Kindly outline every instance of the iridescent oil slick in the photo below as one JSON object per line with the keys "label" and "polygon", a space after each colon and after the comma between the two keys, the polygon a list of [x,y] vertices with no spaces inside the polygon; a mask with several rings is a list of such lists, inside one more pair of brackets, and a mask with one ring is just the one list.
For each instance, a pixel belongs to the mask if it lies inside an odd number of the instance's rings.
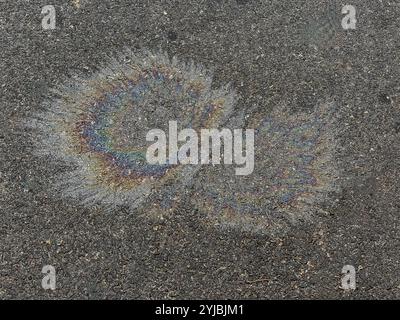
{"label": "iridescent oil slick", "polygon": [[[74,200],[77,204],[89,207],[97,206],[108,212],[115,212],[122,205],[129,210],[138,209],[148,215],[162,216],[175,210],[183,194],[190,194],[191,203],[202,221],[221,228],[263,234],[268,234],[284,230],[300,221],[310,221],[329,193],[337,191],[339,175],[335,160],[336,138],[338,129],[335,103],[323,103],[316,106],[312,111],[300,112],[281,106],[273,107],[271,112],[256,112],[248,116],[246,128],[255,129],[254,162],[254,171],[247,176],[236,176],[232,166],[204,166],[199,174],[199,165],[175,164],[150,164],[146,159],[147,142],[146,135],[149,131],[156,128],[167,132],[169,121],[177,121],[180,129],[191,128],[198,132],[202,129],[222,127],[231,120],[236,99],[235,92],[228,86],[216,90],[212,85],[212,74],[204,68],[193,63],[183,63],[162,53],[141,52],[135,54],[128,51],[110,60],[89,78],[73,78],[62,86],[52,90],[52,95],[44,104],[44,111],[36,114],[25,123],[36,135],[35,154],[49,160],[68,164],[72,169],[60,174],[54,187],[61,198]],[[242,126],[244,122],[240,119],[236,125]]]}
{"label": "iridescent oil slick", "polygon": [[52,97],[44,104],[45,111],[37,115],[27,123],[38,134],[37,153],[42,156],[49,156],[56,161],[63,161],[74,166],[75,170],[63,174],[58,178],[57,189],[63,197],[77,199],[79,203],[88,206],[99,205],[111,211],[120,205],[133,209],[142,206],[147,197],[154,196],[149,202],[160,210],[171,210],[175,199],[179,196],[179,188],[191,182],[194,173],[199,169],[195,166],[164,165],[151,165],[146,162],[146,133],[152,128],[162,128],[168,125],[169,120],[179,121],[182,127],[196,129],[218,127],[229,115],[235,102],[235,94],[228,86],[218,89],[211,89],[212,78],[211,73],[203,68],[192,63],[181,63],[175,58],[169,59],[166,54],[144,51],[138,54],[128,51],[114,59],[110,59],[107,64],[89,78],[72,80],[59,88],[54,89]]}
{"label": "iridescent oil slick", "polygon": [[261,113],[253,115],[248,126],[256,129],[255,151],[255,168],[252,175],[244,177],[236,177],[228,170],[221,170],[217,168],[202,172],[196,184],[195,203],[200,213],[208,223],[226,229],[231,229],[263,234],[281,232],[300,221],[310,221],[314,213],[330,192],[337,190],[339,173],[334,160],[336,144],[337,127],[334,103],[326,103],[318,106],[311,112],[294,112],[285,107],[277,107],[269,114]]}

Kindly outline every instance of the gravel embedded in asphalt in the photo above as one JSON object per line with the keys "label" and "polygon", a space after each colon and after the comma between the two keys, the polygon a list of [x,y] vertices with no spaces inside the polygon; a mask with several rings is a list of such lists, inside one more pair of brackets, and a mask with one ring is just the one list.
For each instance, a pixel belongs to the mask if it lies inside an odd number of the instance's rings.
{"label": "gravel embedded in asphalt", "polygon": [[[271,1],[251,0],[186,1],[168,2],[163,1],[95,0],[51,1],[56,10],[56,30],[43,30],[41,8],[49,4],[45,1],[1,0],[0,5],[0,208],[0,299],[82,298],[177,299],[303,298],[386,299],[400,298],[399,227],[400,157],[400,82],[399,27],[400,5],[391,1],[351,0],[357,11],[356,30],[342,30],[341,2],[337,1],[275,0]],[[146,49],[156,52],[161,51],[182,61],[193,61],[214,72],[213,89],[229,84],[237,91],[236,114],[244,113],[249,120],[253,114],[268,114],[282,104],[289,106],[293,112],[311,112],[318,104],[333,100],[341,115],[341,129],[338,135],[335,162],[341,174],[340,190],[324,194],[323,210],[307,222],[294,222],[287,231],[261,234],[239,229],[220,229],[207,224],[200,204],[192,204],[196,186],[189,187],[182,193],[173,213],[147,216],[144,210],[132,210],[123,206],[108,213],[100,204],[85,208],[78,202],[60,197],[49,191],[63,173],[71,171],[69,164],[44,159],[35,153],[35,134],[20,124],[43,110],[43,103],[50,95],[50,89],[58,87],[73,77],[84,78],[99,69],[108,59],[128,48],[134,52]],[[343,265],[353,265],[357,272],[357,288],[354,292],[340,289]],[[49,264],[56,268],[57,287],[54,291],[42,289],[42,267]],[[223,175],[206,176],[205,183],[224,186]]]}

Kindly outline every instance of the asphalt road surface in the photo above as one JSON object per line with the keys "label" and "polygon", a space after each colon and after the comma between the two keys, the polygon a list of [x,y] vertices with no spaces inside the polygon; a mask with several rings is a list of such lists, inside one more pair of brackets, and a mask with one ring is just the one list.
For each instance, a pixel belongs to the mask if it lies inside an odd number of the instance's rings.
{"label": "asphalt road surface", "polygon": [[[0,0],[0,299],[195,299],[272,299],[284,298],[321,299],[389,299],[400,298],[400,159],[400,31],[400,5],[398,1],[352,0],[347,2],[356,8],[356,29],[342,29],[342,1],[276,0],[231,0],[171,1],[92,0],[60,1]],[[279,215],[264,201],[254,192],[251,197],[241,188],[269,186],[268,173],[286,158],[279,151],[255,146],[255,154],[270,155],[275,165],[262,170],[257,165],[254,174],[241,182],[229,181],[226,175],[203,166],[181,189],[165,184],[150,201],[156,207],[118,205],[111,200],[100,201],[98,195],[85,205],[79,197],[63,197],[63,191],[53,192],[54,183],[71,181],[65,177],[77,168],[50,154],[61,152],[62,140],[53,139],[47,157],[36,150],[39,134],[24,124],[45,110],[54,88],[69,91],[63,84],[87,78],[109,65],[109,57],[117,56],[127,48],[134,54],[146,50],[177,58],[181,67],[191,61],[214,74],[210,91],[229,84],[236,96],[232,125],[251,126],[255,120],[275,113],[276,134],[290,127],[288,118],[296,125],[324,104],[335,105],[338,117],[330,132],[334,132],[334,142],[326,135],[312,147],[313,157],[327,160],[310,169],[321,185],[310,184],[310,202],[305,208],[294,205],[291,209],[292,219],[281,228],[269,229],[269,222],[283,221],[288,212],[284,209]],[[342,268],[346,265],[354,266],[356,273],[356,290],[346,290],[342,285]],[[55,266],[56,290],[42,289],[42,268],[47,265]],[[42,8],[50,3],[55,9],[55,30],[42,29]],[[236,191],[246,195],[238,216],[222,211],[236,206],[223,201]],[[76,193],[93,192],[79,175],[73,186]],[[259,214],[268,218],[268,223],[254,219],[243,204],[257,206]],[[204,192],[213,189],[218,199],[203,200]],[[280,113],[280,105],[286,105],[289,111]],[[210,204],[219,199],[226,205]],[[166,205],[165,196],[175,203]],[[67,96],[74,101],[75,90]],[[172,200],[169,192],[176,192]]]}

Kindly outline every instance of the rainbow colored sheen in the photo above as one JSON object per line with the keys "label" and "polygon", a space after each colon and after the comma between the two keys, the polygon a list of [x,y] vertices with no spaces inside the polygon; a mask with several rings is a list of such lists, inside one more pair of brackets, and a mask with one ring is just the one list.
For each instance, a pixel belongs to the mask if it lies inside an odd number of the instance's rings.
{"label": "rainbow colored sheen", "polygon": [[149,164],[146,160],[147,147],[145,138],[149,129],[155,129],[171,120],[178,121],[183,127],[196,129],[217,127],[229,117],[235,100],[235,93],[227,87],[218,89],[211,89],[212,75],[201,66],[190,63],[181,63],[175,58],[171,59],[162,53],[144,52],[137,54],[127,52],[108,62],[105,66],[88,78],[74,78],[55,90],[55,95],[45,103],[45,112],[37,115],[29,125],[39,132],[37,154],[48,155],[75,166],[75,170],[64,173],[56,187],[68,198],[76,198],[86,205],[98,204],[111,209],[121,204],[132,208],[144,207],[145,200],[156,205],[173,204],[180,188],[188,184],[199,167],[194,166],[186,167],[167,163],[159,165]]}
{"label": "rainbow colored sheen", "polygon": [[[258,113],[254,115],[249,122],[249,127],[255,129],[255,168],[253,174],[247,177],[233,177],[233,172],[216,169],[205,172],[197,186],[195,196],[195,202],[201,211],[205,213],[209,222],[216,225],[259,233],[270,233],[285,229],[295,221],[310,220],[314,211],[318,211],[321,202],[329,192],[337,190],[338,171],[335,165],[334,157],[336,145],[336,128],[335,109],[334,105],[328,103],[316,107],[313,112],[296,113],[285,107],[277,107],[269,114]],[[203,187],[207,181],[207,186]]]}

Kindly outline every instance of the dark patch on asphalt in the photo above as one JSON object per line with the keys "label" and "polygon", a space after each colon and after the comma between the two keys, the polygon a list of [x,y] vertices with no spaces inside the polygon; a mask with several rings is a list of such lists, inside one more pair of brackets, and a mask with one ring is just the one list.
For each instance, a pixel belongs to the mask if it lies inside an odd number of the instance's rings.
{"label": "dark patch on asphalt", "polygon": [[[400,184],[399,112],[400,68],[399,41],[400,7],[389,1],[352,1],[358,12],[357,30],[347,31],[335,27],[335,32],[325,37],[326,26],[331,26],[326,1],[287,0],[261,1],[189,1],[169,3],[162,1],[82,1],[80,9],[65,1],[53,1],[57,11],[57,30],[42,31],[40,10],[46,1],[15,1],[0,2],[0,64],[3,71],[0,77],[1,132],[0,155],[0,298],[260,298],[400,298],[399,234]],[[214,84],[217,88],[229,81],[238,90],[237,112],[267,112],[283,101],[295,109],[311,109],[316,100],[333,99],[345,116],[336,158],[345,178],[340,196],[332,195],[327,197],[329,211],[319,216],[316,223],[302,225],[281,236],[258,236],[244,232],[220,232],[199,222],[201,214],[190,205],[191,189],[187,190],[175,214],[161,221],[149,219],[141,213],[123,207],[115,214],[106,214],[100,207],[84,208],[73,202],[61,200],[49,194],[48,187],[59,173],[70,169],[64,164],[56,164],[33,155],[31,133],[20,129],[20,122],[38,111],[49,90],[75,75],[90,75],[108,56],[126,47],[135,50],[142,48],[159,49],[186,61],[193,60],[215,71]],[[357,290],[348,293],[339,288],[342,267],[348,263],[357,268]],[[56,267],[58,288],[52,293],[41,288],[42,267],[48,263]],[[334,7],[340,18],[340,3],[334,2]]]}

